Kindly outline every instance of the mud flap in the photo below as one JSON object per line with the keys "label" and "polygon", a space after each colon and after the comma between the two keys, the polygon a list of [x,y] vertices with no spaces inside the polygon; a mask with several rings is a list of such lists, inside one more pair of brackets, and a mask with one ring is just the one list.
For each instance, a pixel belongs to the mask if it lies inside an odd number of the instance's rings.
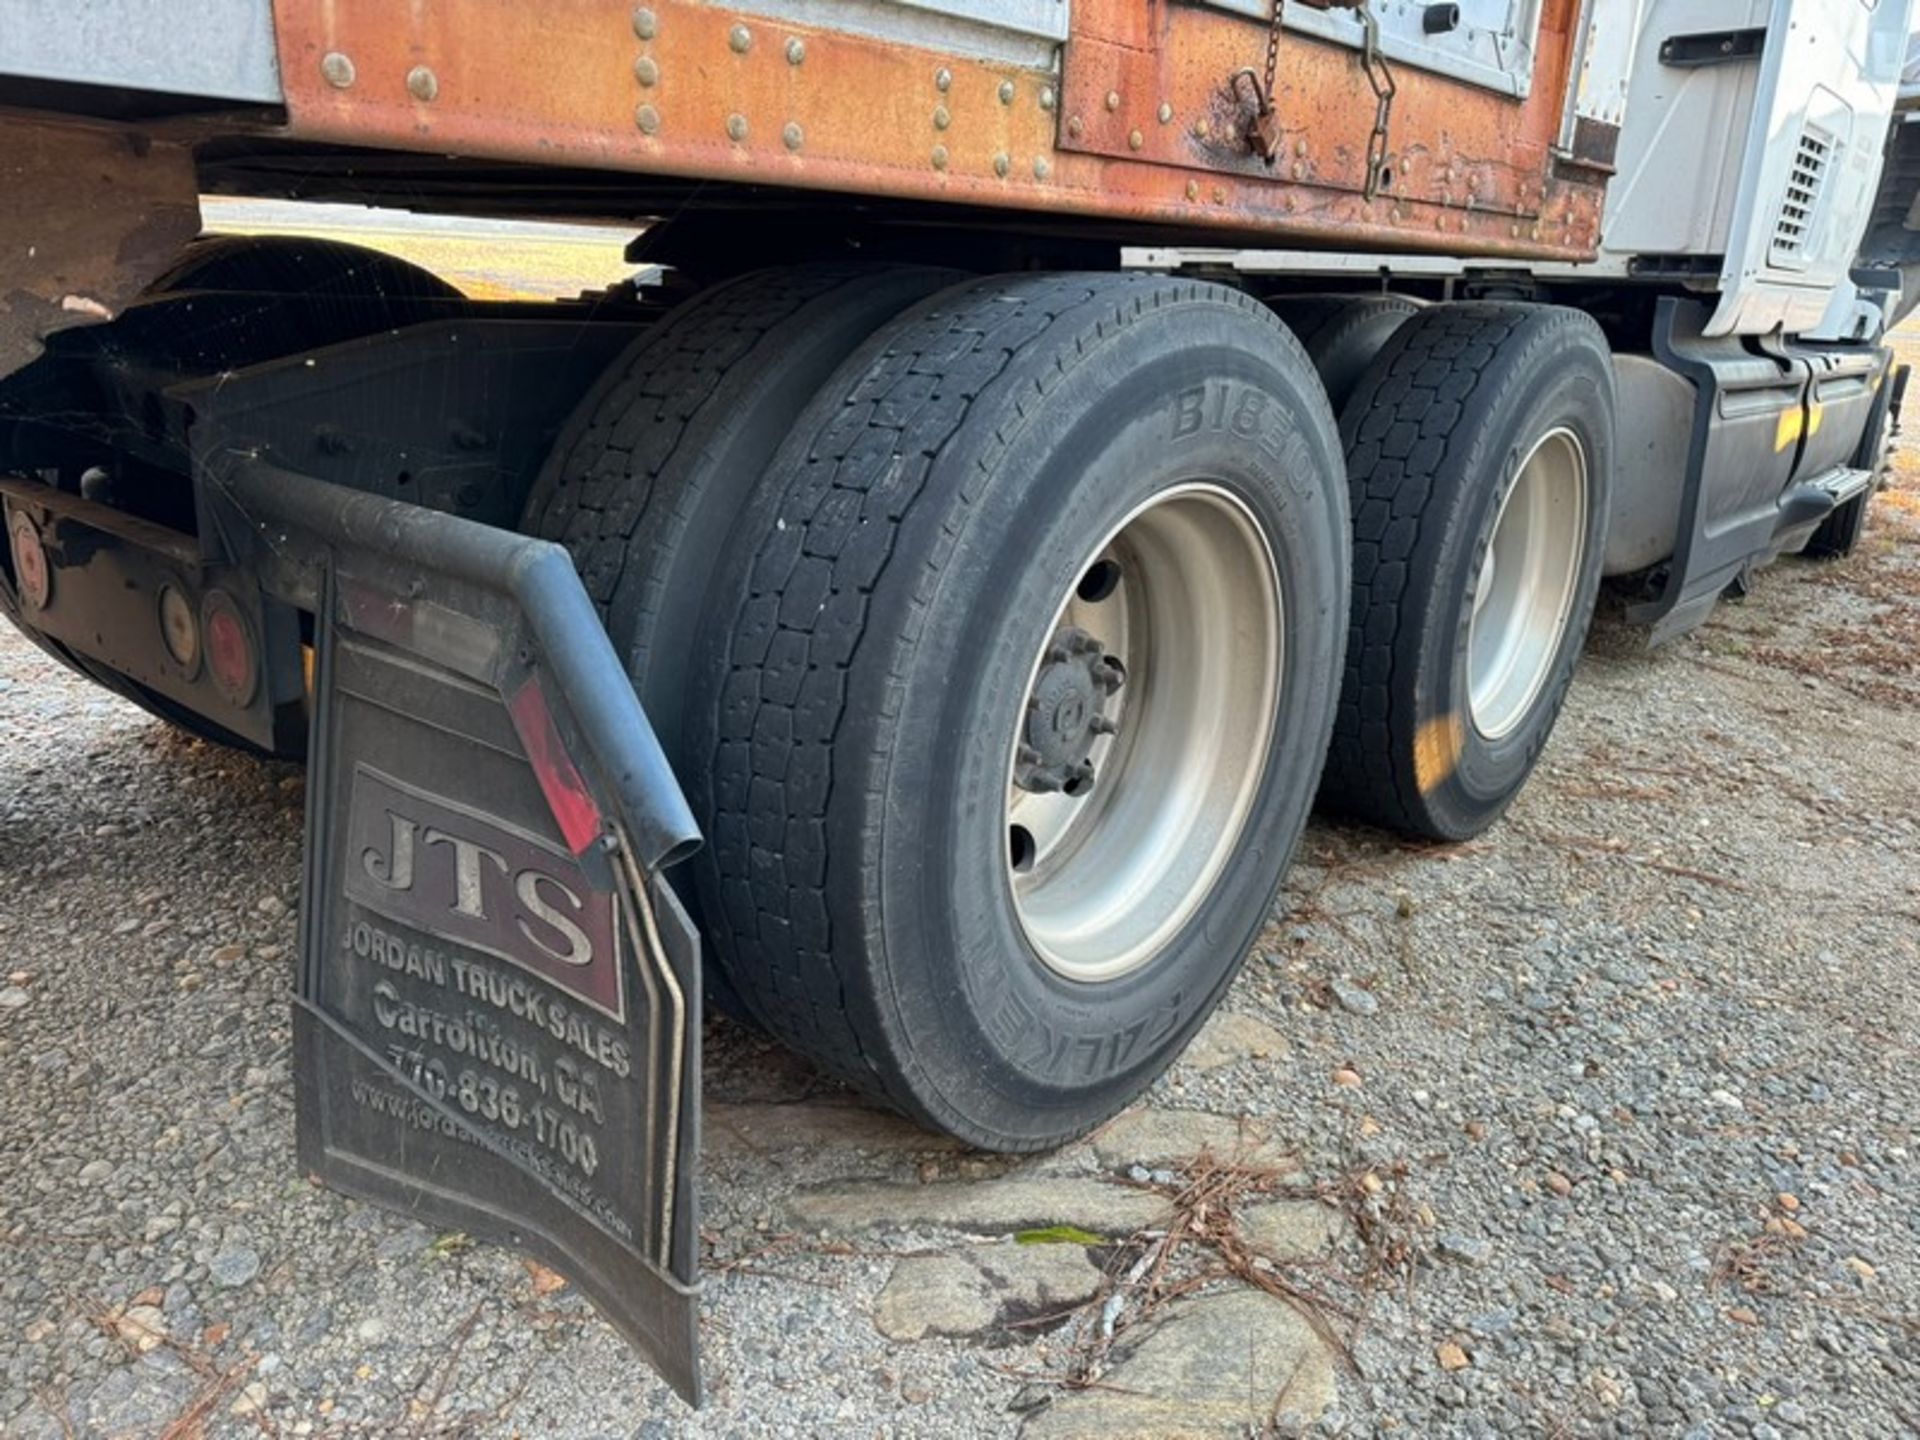
{"label": "mud flap", "polygon": [[317,1180],[445,1229],[459,1229],[519,1248],[574,1281],[687,1401],[699,1403],[696,1191],[700,1002],[697,936],[658,872],[694,845],[697,832],[632,689],[565,552],[556,546],[251,463],[202,484],[219,540],[261,571],[266,589],[316,614],[316,663],[295,1046],[299,1163]]}

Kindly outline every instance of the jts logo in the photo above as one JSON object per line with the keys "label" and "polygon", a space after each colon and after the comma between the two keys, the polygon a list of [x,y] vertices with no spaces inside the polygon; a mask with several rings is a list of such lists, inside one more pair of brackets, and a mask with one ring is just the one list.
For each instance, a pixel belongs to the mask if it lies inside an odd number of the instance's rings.
{"label": "jts logo", "polygon": [[349,819],[345,891],[349,900],[439,938],[505,959],[547,980],[614,1019],[625,1020],[614,896],[593,890],[571,857],[557,846],[496,819],[434,797],[363,765],[355,770]]}

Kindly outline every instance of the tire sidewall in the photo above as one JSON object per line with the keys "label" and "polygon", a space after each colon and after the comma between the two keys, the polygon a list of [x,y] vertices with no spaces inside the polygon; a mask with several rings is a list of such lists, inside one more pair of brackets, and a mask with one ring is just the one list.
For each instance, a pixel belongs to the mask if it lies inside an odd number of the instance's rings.
{"label": "tire sidewall", "polygon": [[[879,1022],[895,1033],[897,1054],[946,1081],[949,1112],[929,1117],[950,1129],[1047,1139],[1075,1133],[1131,1096],[1197,1029],[1264,921],[1313,796],[1337,687],[1348,572],[1344,490],[1337,434],[1307,360],[1291,337],[1243,310],[1215,304],[1159,316],[1069,373],[987,468],[966,460],[1004,415],[971,420],[928,479],[963,496],[966,518],[915,629],[873,665],[906,680],[860,825],[879,828],[878,868],[856,878],[857,899],[882,932],[869,949],[893,959]],[[1068,981],[1046,968],[1018,928],[1005,861],[1007,763],[1034,655],[1093,546],[1150,496],[1196,478],[1215,482],[1247,506],[1272,549],[1284,604],[1282,684],[1267,770],[1244,824],[1241,850],[1198,911],[1155,959],[1133,973],[1095,986]],[[953,508],[929,506],[909,524],[953,524]]]}

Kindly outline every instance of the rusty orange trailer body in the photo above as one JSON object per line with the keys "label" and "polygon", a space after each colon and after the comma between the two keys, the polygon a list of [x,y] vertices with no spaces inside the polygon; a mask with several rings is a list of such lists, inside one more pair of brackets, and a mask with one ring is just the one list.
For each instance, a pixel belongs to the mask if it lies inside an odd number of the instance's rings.
{"label": "rusty orange trailer body", "polygon": [[1328,246],[1568,259],[1592,255],[1606,167],[1555,151],[1569,94],[1579,0],[1549,0],[1541,9],[1531,90],[1521,99],[1441,74],[1397,64],[1384,185],[1366,198],[1368,141],[1377,105],[1356,49],[1288,31],[1279,41],[1275,100],[1282,142],[1272,163],[1251,152],[1252,87],[1233,76],[1262,65],[1270,26],[1238,14],[1162,0],[1076,0],[1059,69],[1029,68],[682,0],[535,5],[519,0],[446,0],[406,6],[383,0],[275,0],[288,135],[308,140],[1017,210]]}

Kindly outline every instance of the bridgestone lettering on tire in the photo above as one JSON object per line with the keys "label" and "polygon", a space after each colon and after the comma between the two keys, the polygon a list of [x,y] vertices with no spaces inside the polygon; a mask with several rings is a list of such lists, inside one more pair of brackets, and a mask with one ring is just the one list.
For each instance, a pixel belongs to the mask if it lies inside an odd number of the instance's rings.
{"label": "bridgestone lettering on tire", "polygon": [[[1341,698],[1321,796],[1328,808],[1417,836],[1457,841],[1485,830],[1510,804],[1540,755],[1557,717],[1589,625],[1602,562],[1611,482],[1614,401],[1608,345],[1595,322],[1577,310],[1516,304],[1465,303],[1431,307],[1404,324],[1370,367],[1341,416],[1353,516],[1353,601]],[[1487,644],[1502,619],[1530,616],[1507,654]],[[1515,567],[1532,582],[1516,594]]]}
{"label": "bridgestone lettering on tire", "polygon": [[[693,714],[704,762],[694,769],[695,809],[709,819],[709,849],[695,861],[714,951],[760,1022],[834,1073],[924,1122],[983,1146],[1017,1151],[1059,1143],[1113,1113],[1172,1060],[1211,1009],[1264,920],[1305,819],[1330,719],[1346,593],[1345,502],[1333,419],[1300,345],[1253,300],[1222,288],[1143,275],[1002,277],[944,291],[878,332],[821,391],[782,448],[742,521],[704,641],[726,656]],[[1074,980],[1034,952],[1015,909],[1007,829],[1010,757],[1018,757],[1038,655],[1117,685],[1105,654],[1070,635],[1048,645],[1064,596],[1101,594],[1107,577],[1080,567],[1132,515],[1178,492],[1203,508],[1167,523],[1215,526],[1247,575],[1274,575],[1274,697],[1243,822],[1191,911],[1170,907],[1177,929],[1114,979]],[[1071,745],[1017,760],[1022,777],[1043,788],[1073,777],[1085,754]],[[1225,631],[1192,643],[1233,644]]]}

